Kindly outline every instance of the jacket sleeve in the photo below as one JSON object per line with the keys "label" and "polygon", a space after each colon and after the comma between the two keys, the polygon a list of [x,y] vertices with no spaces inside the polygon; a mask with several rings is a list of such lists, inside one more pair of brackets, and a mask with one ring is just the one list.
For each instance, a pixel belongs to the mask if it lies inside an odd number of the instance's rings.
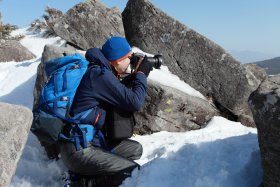
{"label": "jacket sleeve", "polygon": [[[128,111],[133,111],[131,112],[138,111],[144,104],[147,86],[147,80],[146,76],[142,73],[136,73],[134,80],[132,81],[131,88],[128,88],[117,79],[110,71],[106,71],[99,79],[98,85],[96,90],[95,91],[97,95],[95,96],[101,100],[106,102],[115,107]],[[97,88],[100,87],[100,89]]]}

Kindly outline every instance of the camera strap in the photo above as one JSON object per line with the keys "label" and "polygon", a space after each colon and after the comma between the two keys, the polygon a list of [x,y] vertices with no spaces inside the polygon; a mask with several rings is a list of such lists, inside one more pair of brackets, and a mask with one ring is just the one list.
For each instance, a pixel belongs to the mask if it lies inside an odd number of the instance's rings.
{"label": "camera strap", "polygon": [[136,65],[136,67],[134,71],[134,72],[138,72],[137,71],[140,65],[144,58],[145,57],[140,56],[142,57],[139,57],[139,59]]}

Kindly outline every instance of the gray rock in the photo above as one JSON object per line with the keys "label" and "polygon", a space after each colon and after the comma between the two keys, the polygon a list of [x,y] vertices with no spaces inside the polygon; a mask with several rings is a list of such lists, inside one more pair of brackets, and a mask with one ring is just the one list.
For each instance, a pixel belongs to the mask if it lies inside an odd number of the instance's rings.
{"label": "gray rock", "polygon": [[48,27],[48,28],[44,34],[45,37],[58,36],[54,33],[56,32],[53,30],[55,22],[55,20],[59,19],[62,15],[63,17],[63,12],[54,8],[48,7],[46,7],[45,12],[48,13],[43,16],[45,20],[45,22]]}
{"label": "gray rock", "polygon": [[246,74],[248,81],[251,86],[251,88],[252,92],[256,90],[261,83],[266,79],[267,79],[267,75],[265,69],[262,68],[254,64],[242,64],[242,65],[245,69],[246,70]]}
{"label": "gray rock", "polygon": [[258,136],[261,154],[261,157],[264,174],[263,175],[263,186],[266,187],[276,186],[280,186],[280,130],[280,76],[274,76],[276,77],[271,77],[265,80],[256,91],[251,94],[249,98],[249,105],[252,111],[253,115],[258,131]]}
{"label": "gray rock", "polygon": [[13,61],[18,62],[35,58],[36,56],[23,46],[17,41],[13,40],[6,40],[0,39],[0,62],[6,62]]}
{"label": "gray rock", "polygon": [[237,116],[241,115],[248,107],[247,101],[250,94],[258,85],[251,85],[247,77],[245,68],[231,56],[227,53],[218,45],[167,15],[163,12],[155,7],[148,0],[129,0],[125,9],[122,14],[125,31],[126,36],[131,45],[136,46],[145,51],[153,54],[162,53],[165,65],[167,65],[171,72],[177,75],[183,80],[206,96],[212,97],[216,103]]}
{"label": "gray rock", "polygon": [[47,78],[44,71],[44,67],[46,62],[52,59],[62,57],[66,55],[70,55],[76,53],[78,53],[78,51],[71,47],[59,47],[52,45],[46,45],[43,52],[41,62],[38,66],[37,71],[37,76],[35,85],[33,93],[34,95],[34,99],[33,110],[37,109],[39,96],[40,95],[42,87],[47,79]]}
{"label": "gray rock", "polygon": [[73,45],[85,50],[91,47],[99,47],[111,36],[117,35],[124,36],[124,32],[122,20],[120,11],[116,8],[108,8],[97,0],[92,0],[86,3],[81,3],[75,6],[59,19],[55,20],[55,23],[53,29],[57,35],[61,37]]}
{"label": "gray rock", "polygon": [[38,34],[43,33],[46,29],[47,31],[48,27],[45,21],[39,19],[35,19],[32,23],[31,21],[30,27],[28,27],[27,31],[31,33]]}
{"label": "gray rock", "polygon": [[180,132],[198,129],[204,127],[207,122],[214,116],[219,114],[216,108],[207,101],[200,98],[188,95],[174,88],[169,87],[161,85],[158,83],[149,80],[148,85],[148,89],[144,107],[140,111],[135,114],[137,124],[135,129],[141,134],[148,134],[159,131]]}
{"label": "gray rock", "polygon": [[27,138],[32,121],[32,112],[28,109],[24,107],[5,103],[0,103],[0,140],[1,138],[0,147],[0,186],[2,187],[9,186],[12,177],[16,169],[18,161],[20,158],[24,147],[27,140]]}
{"label": "gray rock", "polygon": [[[266,71],[262,68],[261,68],[254,64],[245,64],[241,65],[244,66],[246,71],[246,76],[248,80],[248,82],[251,86],[251,88],[252,92],[256,90],[258,87],[267,77]],[[243,124],[250,127],[256,127],[251,110],[250,110],[249,106],[246,108],[244,108],[242,114],[241,113],[238,117],[238,121],[239,121]]]}

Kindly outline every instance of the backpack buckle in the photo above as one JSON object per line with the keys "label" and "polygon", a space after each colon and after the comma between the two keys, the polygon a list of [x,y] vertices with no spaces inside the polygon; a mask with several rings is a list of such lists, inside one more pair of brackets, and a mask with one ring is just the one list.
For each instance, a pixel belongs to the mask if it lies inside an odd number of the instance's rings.
{"label": "backpack buckle", "polygon": [[60,98],[60,101],[68,101],[70,99],[68,97],[64,96]]}
{"label": "backpack buckle", "polygon": [[81,65],[79,64],[77,64],[73,66],[72,65],[70,69],[77,69],[81,67]]}

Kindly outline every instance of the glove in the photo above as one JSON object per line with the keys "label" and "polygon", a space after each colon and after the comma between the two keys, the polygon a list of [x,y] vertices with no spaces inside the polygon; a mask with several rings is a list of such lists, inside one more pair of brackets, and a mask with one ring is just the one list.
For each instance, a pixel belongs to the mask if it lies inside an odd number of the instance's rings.
{"label": "glove", "polygon": [[146,55],[140,64],[138,68],[137,72],[141,72],[143,73],[148,77],[150,72],[152,69],[152,65],[148,60]]}

